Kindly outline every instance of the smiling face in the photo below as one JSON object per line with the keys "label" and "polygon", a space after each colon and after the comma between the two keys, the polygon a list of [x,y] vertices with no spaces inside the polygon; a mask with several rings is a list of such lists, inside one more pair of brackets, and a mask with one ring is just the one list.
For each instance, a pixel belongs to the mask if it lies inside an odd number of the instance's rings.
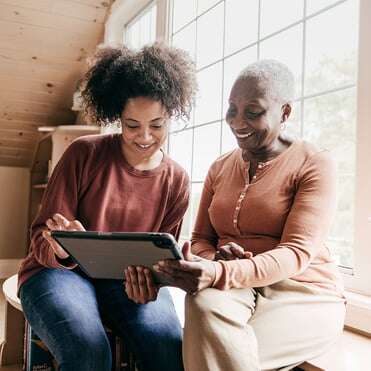
{"label": "smiling face", "polygon": [[168,115],[164,106],[158,101],[145,97],[138,97],[129,99],[122,113],[121,118],[122,127],[123,149],[124,154],[129,163],[136,164],[145,163],[162,156],[160,149],[165,142],[168,131]]}
{"label": "smiling face", "polygon": [[229,107],[226,116],[226,120],[237,140],[240,148],[253,154],[266,156],[276,151],[280,145],[279,137],[282,123],[286,121],[291,111],[291,106],[287,103],[285,104],[269,96],[267,87],[262,82],[255,79],[240,78],[236,80],[231,91],[229,101]]}

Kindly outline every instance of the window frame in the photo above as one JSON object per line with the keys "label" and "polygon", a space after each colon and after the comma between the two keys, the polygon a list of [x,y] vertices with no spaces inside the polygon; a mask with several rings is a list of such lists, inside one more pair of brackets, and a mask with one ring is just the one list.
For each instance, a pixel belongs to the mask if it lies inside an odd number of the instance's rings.
{"label": "window frame", "polygon": [[112,6],[107,20],[105,26],[104,43],[111,45],[120,45],[124,42],[123,37],[125,28],[136,19],[151,6],[155,3],[157,4],[156,31],[156,40],[159,41],[167,42],[167,36],[169,33],[168,29],[169,25],[167,14],[170,13],[168,9],[170,1],[168,0],[116,0]]}

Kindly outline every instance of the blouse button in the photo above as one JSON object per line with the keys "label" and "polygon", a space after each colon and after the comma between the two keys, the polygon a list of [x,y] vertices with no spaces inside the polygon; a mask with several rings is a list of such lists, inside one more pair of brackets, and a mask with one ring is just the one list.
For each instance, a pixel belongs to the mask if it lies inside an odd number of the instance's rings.
{"label": "blouse button", "polygon": [[254,175],[252,179],[256,179],[256,175]]}

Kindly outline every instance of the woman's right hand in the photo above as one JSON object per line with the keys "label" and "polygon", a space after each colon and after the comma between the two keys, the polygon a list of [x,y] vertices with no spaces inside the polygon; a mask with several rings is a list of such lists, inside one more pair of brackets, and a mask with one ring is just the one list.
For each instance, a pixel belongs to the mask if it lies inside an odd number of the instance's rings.
{"label": "woman's right hand", "polygon": [[125,290],[128,297],[137,304],[145,304],[151,301],[155,301],[157,298],[159,287],[154,281],[153,273],[146,267],[140,266],[130,266],[124,271],[125,277]]}
{"label": "woman's right hand", "polygon": [[249,257],[251,253],[247,252],[239,245],[233,242],[230,242],[226,244],[218,247],[217,250],[214,260],[232,260],[241,259]]}
{"label": "woman's right hand", "polygon": [[85,229],[79,221],[77,220],[70,221],[61,214],[57,213],[53,215],[53,217],[48,219],[46,222],[48,229],[43,231],[42,236],[46,239],[56,255],[61,259],[65,259],[69,257],[69,255],[51,236],[50,231],[56,230],[65,231],[85,231]]}

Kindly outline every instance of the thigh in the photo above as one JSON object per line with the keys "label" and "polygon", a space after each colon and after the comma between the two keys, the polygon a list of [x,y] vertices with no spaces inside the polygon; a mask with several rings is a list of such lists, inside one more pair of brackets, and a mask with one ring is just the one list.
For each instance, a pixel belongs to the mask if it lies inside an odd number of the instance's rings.
{"label": "thigh", "polygon": [[182,337],[182,329],[173,304],[169,291],[165,288],[161,288],[156,301],[150,302],[146,304],[136,304],[127,297],[122,280],[96,280],[94,283],[96,290],[102,317],[118,332],[119,332],[128,343],[138,359],[142,364],[142,369],[159,370],[182,370],[182,364],[181,347]]}
{"label": "thigh", "polygon": [[345,305],[343,299],[327,290],[314,287],[291,280],[285,280],[276,284],[257,290],[256,310],[249,323],[253,327],[259,346],[259,357],[263,370],[279,369],[291,365],[297,364],[317,356],[326,350],[337,338],[342,333],[345,313]]}
{"label": "thigh", "polygon": [[[110,347],[100,317],[94,287],[89,281],[73,271],[58,269],[44,269],[24,283],[20,290],[20,297],[25,316],[35,332],[44,342],[55,357],[59,365],[69,364],[72,368],[78,361],[81,370],[85,369],[83,365],[83,355],[94,360],[98,364],[98,357],[102,363],[100,367],[103,371],[110,362]],[[91,370],[96,369],[90,366]]]}

